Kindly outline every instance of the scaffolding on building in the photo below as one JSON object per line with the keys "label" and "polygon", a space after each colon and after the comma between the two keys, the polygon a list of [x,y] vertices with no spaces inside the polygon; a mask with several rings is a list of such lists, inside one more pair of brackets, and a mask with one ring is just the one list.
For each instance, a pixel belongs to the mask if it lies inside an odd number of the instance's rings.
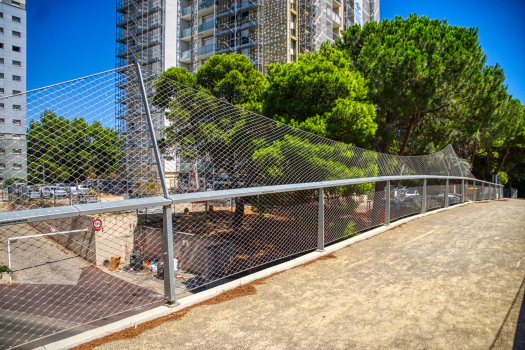
{"label": "scaffolding on building", "polygon": [[[143,119],[141,102],[135,72],[130,71],[130,64],[137,62],[145,68],[143,78],[147,86],[151,86],[151,82],[163,72],[164,30],[163,25],[164,21],[163,0],[117,0],[116,4],[117,8],[116,66],[117,70],[116,81],[116,127],[121,137],[125,138],[126,158],[124,162],[129,166],[150,166],[154,165],[153,148],[147,134],[147,125]],[[162,127],[163,115],[157,111],[152,111],[152,117],[159,128]],[[147,91],[148,95],[154,95],[151,87]]]}

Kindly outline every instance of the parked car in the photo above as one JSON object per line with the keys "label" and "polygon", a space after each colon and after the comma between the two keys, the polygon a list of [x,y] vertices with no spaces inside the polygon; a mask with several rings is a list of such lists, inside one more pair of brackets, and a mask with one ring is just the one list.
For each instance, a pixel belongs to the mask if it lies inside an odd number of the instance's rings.
{"label": "parked car", "polygon": [[42,198],[52,198],[56,196],[57,197],[67,197],[68,195],[67,191],[63,188],[62,188],[55,186],[42,186],[41,189]]}
{"label": "parked car", "polygon": [[76,187],[76,190],[82,194],[87,194],[89,192],[90,188],[88,184],[81,184]]}
{"label": "parked car", "polygon": [[29,200],[38,199],[42,198],[42,195],[38,187],[23,187],[21,190],[21,197]]}
{"label": "parked car", "polygon": [[412,205],[411,204],[400,200],[395,198],[391,198],[390,201],[390,206],[391,210],[407,210],[412,209]]}
{"label": "parked car", "polygon": [[406,196],[404,197],[419,196],[419,194],[418,190],[417,190],[410,189],[406,191],[404,195]]}

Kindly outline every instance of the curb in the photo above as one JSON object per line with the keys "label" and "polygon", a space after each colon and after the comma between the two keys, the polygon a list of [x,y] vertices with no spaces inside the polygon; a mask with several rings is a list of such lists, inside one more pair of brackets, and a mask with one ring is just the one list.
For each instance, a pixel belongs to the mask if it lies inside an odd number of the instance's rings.
{"label": "curb", "polygon": [[266,269],[196,294],[177,300],[181,304],[174,308],[170,308],[163,306],[158,307],[124,319],[68,338],[35,348],[34,350],[65,350],[79,345],[134,326],[178,311],[216,296],[224,292],[276,273],[284,271],[303,264],[346,247],[359,241],[364,240],[419,218],[467,205],[475,202],[467,202],[435,210],[421,214],[410,216],[396,221],[388,226],[383,226],[376,228],[352,238],[343,241],[326,247],[324,251],[320,252],[315,251],[281,264]]}

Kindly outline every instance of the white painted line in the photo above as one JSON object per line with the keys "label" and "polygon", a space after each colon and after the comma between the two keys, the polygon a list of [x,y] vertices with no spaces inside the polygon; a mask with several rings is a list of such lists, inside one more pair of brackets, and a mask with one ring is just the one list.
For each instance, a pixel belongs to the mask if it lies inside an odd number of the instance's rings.
{"label": "white painted line", "polygon": [[153,309],[101,327],[40,347],[33,350],[62,350],[69,349],[76,346],[151,320],[173,313],[203,301],[214,297],[224,292],[276,273],[284,271],[303,264],[346,247],[354,243],[364,240],[413,220],[426,216],[463,206],[474,202],[467,202],[451,206],[447,208],[443,208],[397,220],[388,226],[383,226],[369,231],[347,240],[325,247],[325,251],[309,253],[295,259],[266,269],[196,294],[178,300],[180,305],[174,308],[170,308],[162,306]]}

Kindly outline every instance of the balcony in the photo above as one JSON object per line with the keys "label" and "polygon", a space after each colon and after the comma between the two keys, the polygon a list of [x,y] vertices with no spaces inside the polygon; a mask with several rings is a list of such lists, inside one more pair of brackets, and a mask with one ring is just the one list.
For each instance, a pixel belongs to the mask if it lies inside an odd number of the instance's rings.
{"label": "balcony", "polygon": [[238,18],[236,27],[234,21],[228,22],[224,24],[219,27],[217,27],[216,36],[219,36],[231,33],[236,30],[242,30],[247,29],[251,27],[256,26],[259,24],[257,16],[251,16],[253,17]]}
{"label": "balcony", "polygon": [[[213,53],[215,48],[215,44],[210,44],[208,45],[199,47],[197,50],[197,56],[205,55],[206,54]],[[191,50],[186,51],[182,52],[181,59],[181,60],[190,59],[191,57]]]}
{"label": "balcony", "polygon": [[330,19],[339,25],[341,25],[341,17],[336,13],[332,11],[329,11],[327,14]]}
{"label": "balcony", "polygon": [[[216,3],[216,1],[214,0],[205,0],[207,1],[203,1],[198,4],[198,11],[214,6]],[[192,8],[192,6],[188,6],[182,10],[182,17],[191,14]]]}
{"label": "balcony", "polygon": [[218,18],[233,14],[236,12],[244,11],[251,8],[259,6],[261,4],[257,1],[243,1],[240,6],[236,9],[235,5],[229,6],[221,6],[218,10],[217,8],[216,18]]}
{"label": "balcony", "polygon": [[[201,33],[211,29],[214,29],[215,27],[215,21],[214,20],[198,25],[198,33]],[[191,36],[191,28],[188,28],[181,31],[181,38],[185,38],[186,37]]]}

